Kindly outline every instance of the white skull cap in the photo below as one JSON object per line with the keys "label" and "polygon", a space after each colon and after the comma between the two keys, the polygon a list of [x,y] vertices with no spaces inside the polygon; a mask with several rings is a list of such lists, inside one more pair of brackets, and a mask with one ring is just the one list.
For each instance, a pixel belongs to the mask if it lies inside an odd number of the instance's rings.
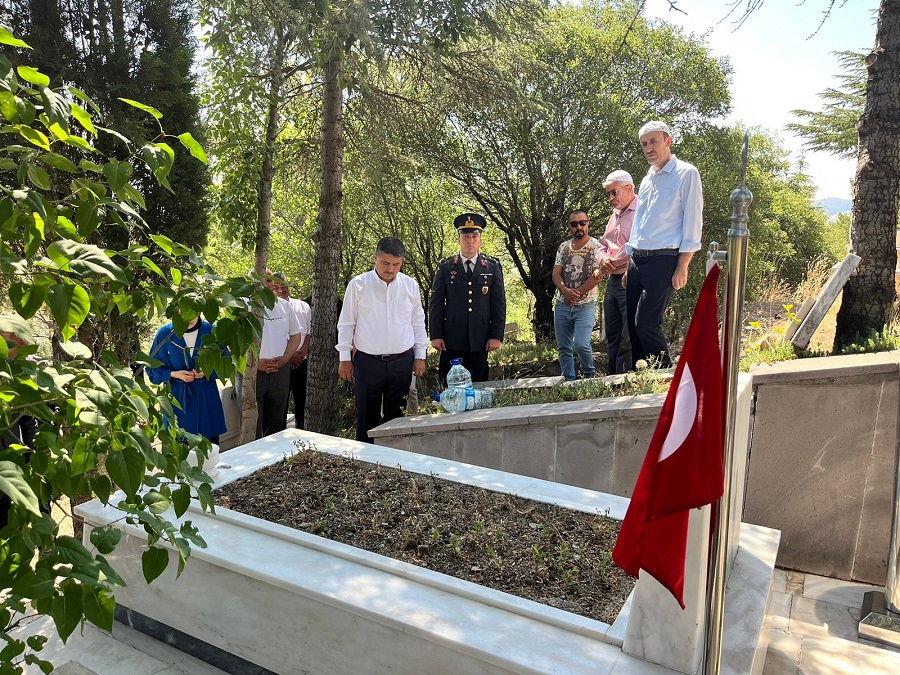
{"label": "white skull cap", "polygon": [[658,131],[661,131],[668,136],[672,136],[669,126],[664,122],[656,120],[657,121],[651,121],[645,124],[639,131],[639,139],[647,134]]}
{"label": "white skull cap", "polygon": [[608,175],[602,184],[604,188],[613,183],[618,182],[622,182],[628,185],[634,185],[632,177],[626,170],[615,170]]}

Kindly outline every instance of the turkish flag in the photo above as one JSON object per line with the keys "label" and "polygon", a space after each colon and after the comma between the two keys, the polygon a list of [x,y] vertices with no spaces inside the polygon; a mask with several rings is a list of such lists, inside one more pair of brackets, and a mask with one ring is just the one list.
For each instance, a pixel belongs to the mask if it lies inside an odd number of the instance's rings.
{"label": "turkish flag", "polygon": [[723,379],[718,332],[717,288],[719,269],[716,264],[708,273],[700,294],[672,381],[612,554],[614,562],[631,576],[638,577],[641,568],[669,590],[684,610],[683,595],[689,512],[693,508],[713,503],[722,496],[724,485]]}

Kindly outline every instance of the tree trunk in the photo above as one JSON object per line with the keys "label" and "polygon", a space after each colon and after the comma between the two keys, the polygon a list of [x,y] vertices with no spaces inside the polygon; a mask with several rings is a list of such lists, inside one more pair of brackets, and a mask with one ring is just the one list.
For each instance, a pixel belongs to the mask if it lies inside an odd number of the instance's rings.
{"label": "tree trunk", "polygon": [[853,190],[853,204],[851,217],[850,250],[861,257],[861,261],[845,287],[838,317],[834,346],[836,352],[871,332],[883,330],[888,321],[896,295],[895,274],[897,263],[896,242],[898,218],[900,207],[900,0],[881,0],[877,25],[875,46],[866,60],[868,74],[866,88],[866,104],[858,125],[858,162]]}
{"label": "tree trunk", "polygon": [[313,238],[315,247],[315,264],[313,272],[313,292],[311,336],[308,377],[308,389],[311,393],[307,398],[305,421],[307,429],[315,432],[329,434],[333,432],[337,408],[337,355],[334,338],[337,321],[338,275],[340,269],[343,138],[341,68],[341,52],[336,48],[324,65],[324,82],[322,108],[321,184],[316,233]]}
{"label": "tree trunk", "polygon": [[[283,67],[286,39],[286,32],[283,26],[278,25],[276,29],[275,50],[271,64],[270,84],[268,100],[267,122],[258,190],[258,212],[255,243],[255,255],[254,272],[261,277],[265,274],[269,255],[272,202],[272,189],[275,170],[275,145],[279,130],[279,114],[284,76]],[[241,407],[241,444],[255,441],[258,412],[256,398],[256,354],[260,345],[258,340],[254,340],[254,347],[247,352],[247,367],[244,374],[240,403]]]}

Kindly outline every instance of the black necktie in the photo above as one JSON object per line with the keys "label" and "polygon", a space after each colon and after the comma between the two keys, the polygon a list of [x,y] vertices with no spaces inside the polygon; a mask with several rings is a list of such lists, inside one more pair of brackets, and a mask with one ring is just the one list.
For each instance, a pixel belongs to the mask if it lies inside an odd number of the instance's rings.
{"label": "black necktie", "polygon": [[466,263],[466,271],[467,279],[470,279],[472,275],[473,268],[473,264],[471,260],[467,260]]}

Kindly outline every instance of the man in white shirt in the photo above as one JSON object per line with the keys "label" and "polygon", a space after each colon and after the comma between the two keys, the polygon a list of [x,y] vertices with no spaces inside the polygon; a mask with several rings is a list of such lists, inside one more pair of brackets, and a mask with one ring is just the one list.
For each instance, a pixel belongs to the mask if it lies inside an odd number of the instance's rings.
{"label": "man in white shirt", "polygon": [[374,258],[374,269],[353,278],[347,287],[338,323],[339,376],[347,382],[355,380],[357,416],[357,440],[372,443],[369,430],[389,420],[402,416],[410,386],[410,374],[424,375],[427,344],[424,311],[419,287],[416,281],[401,272],[406,249],[398,239],[388,237],[378,241]]}
{"label": "man in white shirt", "polygon": [[703,199],[700,175],[694,166],[676,157],[671,151],[672,137],[668,125],[660,121],[650,121],[638,133],[642,149],[650,167],[640,186],[632,233],[626,247],[631,259],[622,283],[626,288],[627,316],[634,364],[640,360],[653,359],[664,368],[671,365],[668,343],[662,329],[663,317],[673,292],[684,287],[687,281],[689,264],[694,253],[700,249],[703,219]]}
{"label": "man in white shirt", "polygon": [[[295,428],[304,429],[304,418],[306,395],[307,367],[307,361],[310,345],[311,309],[308,303],[298,298],[291,298],[285,275],[279,272],[272,276],[278,281],[274,291],[278,297],[288,302],[297,314],[303,339],[297,351],[290,358],[290,394],[294,402],[294,416]],[[288,406],[286,400],[285,411],[285,421],[286,419]]]}
{"label": "man in white shirt", "polygon": [[[276,298],[276,303],[272,309],[268,309],[263,317],[263,326],[259,357],[257,364],[256,394],[258,411],[258,416],[256,437],[260,438],[285,429],[285,411],[289,394],[290,378],[290,360],[302,343],[304,336],[297,314],[288,302],[280,298]],[[275,292],[279,281],[267,270],[266,287]]]}

